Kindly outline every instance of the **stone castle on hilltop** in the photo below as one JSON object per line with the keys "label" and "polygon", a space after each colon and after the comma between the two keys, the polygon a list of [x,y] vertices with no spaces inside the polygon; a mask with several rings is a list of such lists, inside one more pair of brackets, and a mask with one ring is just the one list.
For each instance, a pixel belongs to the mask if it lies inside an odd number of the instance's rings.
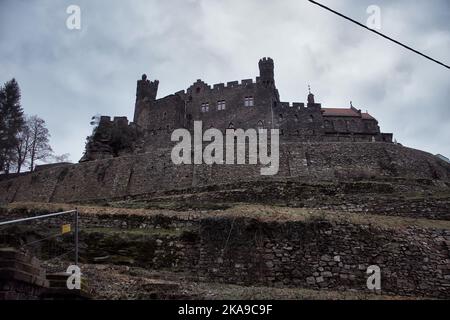
{"label": "stone castle on hilltop", "polygon": [[259,61],[259,75],[256,80],[250,79],[217,84],[211,86],[199,79],[185,91],[181,91],[157,100],[159,80],[150,81],[145,74],[137,83],[136,103],[133,122],[129,123],[127,117],[110,117],[102,116],[97,127],[87,141],[85,154],[80,162],[116,157],[122,155],[148,152],[158,148],[168,147],[172,144],[170,137],[174,129],[185,128],[193,131],[193,121],[202,121],[204,130],[214,128],[224,131],[230,129],[280,129],[280,142],[392,142],[392,133],[381,133],[377,120],[369,114],[363,112],[352,105],[348,108],[322,108],[321,103],[316,103],[314,95],[310,91],[307,98],[307,103],[295,103],[282,102],[275,82],[274,71],[274,61],[270,58],[264,58]]}

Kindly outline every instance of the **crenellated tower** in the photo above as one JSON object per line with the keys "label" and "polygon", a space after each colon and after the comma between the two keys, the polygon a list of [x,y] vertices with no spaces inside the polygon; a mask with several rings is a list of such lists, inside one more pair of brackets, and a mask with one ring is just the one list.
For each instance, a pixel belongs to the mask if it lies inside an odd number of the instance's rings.
{"label": "crenellated tower", "polygon": [[149,105],[153,103],[156,99],[159,85],[159,80],[152,81],[148,80],[147,75],[143,73],[141,80],[137,80],[136,100],[134,118],[134,122],[138,124],[139,122],[139,117],[144,107]]}
{"label": "crenellated tower", "polygon": [[260,83],[268,87],[275,87],[274,70],[274,61],[270,58],[262,58],[259,62],[260,78],[259,76]]}

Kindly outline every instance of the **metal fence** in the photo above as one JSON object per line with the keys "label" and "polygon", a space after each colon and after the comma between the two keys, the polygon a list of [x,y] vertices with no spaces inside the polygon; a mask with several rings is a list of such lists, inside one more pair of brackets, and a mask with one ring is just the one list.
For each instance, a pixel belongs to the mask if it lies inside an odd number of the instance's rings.
{"label": "metal fence", "polygon": [[[44,262],[49,262],[53,260],[60,259],[72,260],[78,266],[79,246],[79,214],[77,210],[66,211],[23,218],[19,218],[14,220],[0,222],[0,247],[12,247],[32,255]],[[69,255],[73,253],[73,256]]]}

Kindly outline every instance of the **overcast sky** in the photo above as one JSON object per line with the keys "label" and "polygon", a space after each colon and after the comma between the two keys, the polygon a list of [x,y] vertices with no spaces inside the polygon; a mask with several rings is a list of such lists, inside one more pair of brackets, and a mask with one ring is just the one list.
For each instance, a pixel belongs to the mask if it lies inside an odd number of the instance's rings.
{"label": "overcast sky", "polygon": [[[450,157],[450,71],[365,30],[304,0],[175,0],[159,1],[42,0],[38,1],[0,0],[0,79],[3,83],[15,76],[22,90],[22,105],[27,114],[36,114],[46,120],[52,136],[51,143],[57,154],[70,153],[72,161],[78,161],[84,149],[85,138],[91,133],[90,118],[96,114],[133,117],[136,82],[144,72],[161,83],[158,98],[185,89],[199,78],[210,84],[257,77],[258,73],[258,60],[267,55],[274,59],[277,85],[283,101],[302,102],[306,100],[308,83],[323,107],[348,107],[351,100],[356,107],[367,110],[378,119],[383,132],[393,132],[396,139],[407,146]],[[450,65],[450,0],[317,0],[365,24],[369,16],[365,11],[373,3],[381,8],[381,31],[445,63]],[[81,31],[66,28],[67,8],[71,3],[81,7]]]}

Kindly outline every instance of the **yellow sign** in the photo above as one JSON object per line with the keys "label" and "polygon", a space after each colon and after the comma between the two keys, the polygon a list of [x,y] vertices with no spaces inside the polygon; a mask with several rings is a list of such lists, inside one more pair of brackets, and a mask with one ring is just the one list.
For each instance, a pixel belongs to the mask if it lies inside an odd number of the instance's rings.
{"label": "yellow sign", "polygon": [[62,234],[70,233],[71,231],[71,225],[69,224],[64,224],[66,225],[62,225]]}

